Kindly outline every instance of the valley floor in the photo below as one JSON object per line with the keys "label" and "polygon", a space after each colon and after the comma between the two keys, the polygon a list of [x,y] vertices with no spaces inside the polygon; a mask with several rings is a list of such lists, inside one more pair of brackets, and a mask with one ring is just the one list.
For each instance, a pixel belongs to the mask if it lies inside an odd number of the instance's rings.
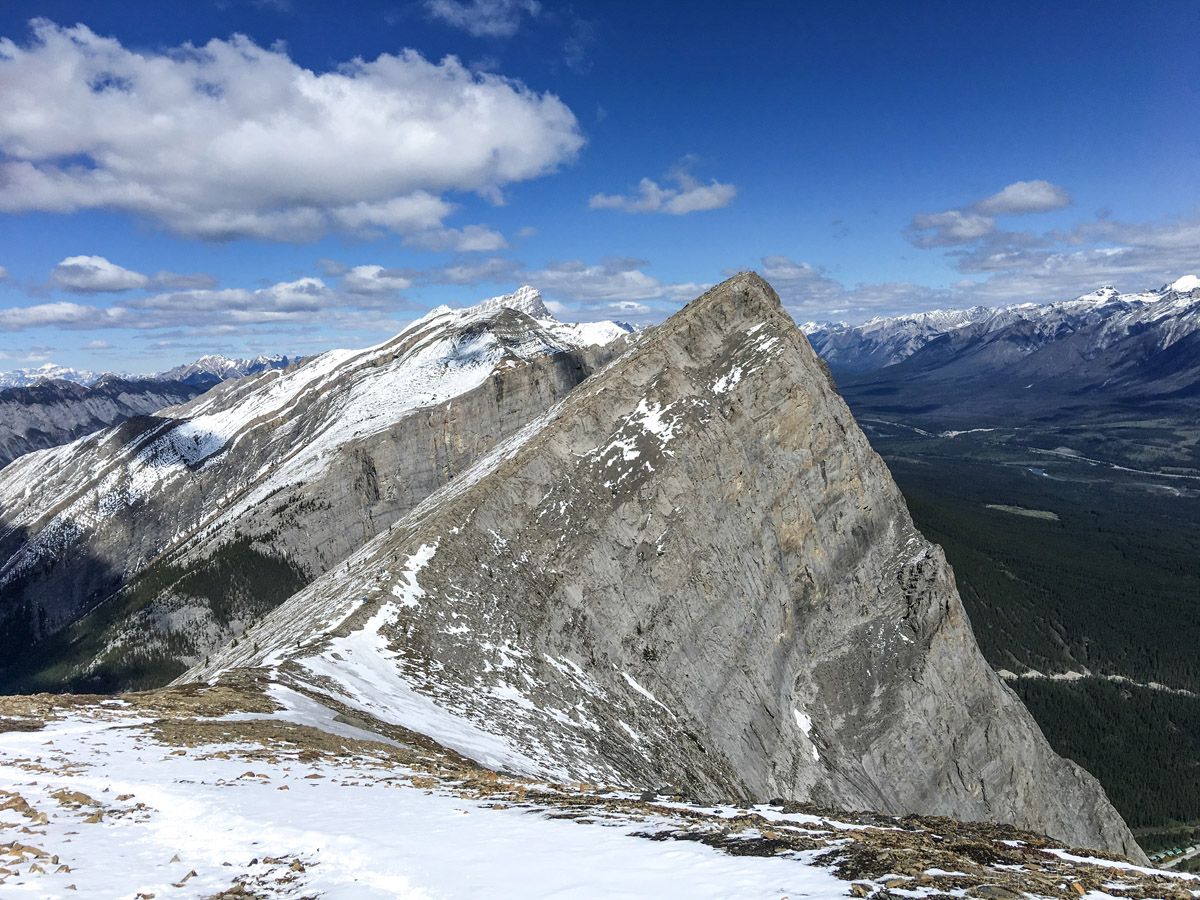
{"label": "valley floor", "polygon": [[1006,900],[1020,896],[1200,898],[1200,878],[1156,872],[1077,851],[1005,827],[854,814],[832,816],[794,806],[707,806],[650,794],[632,794],[590,785],[552,785],[496,775],[411,732],[375,733],[346,713],[273,684],[263,691],[237,687],[187,688],[115,698],[46,696],[0,698],[0,883],[4,897],[587,897],[706,897],[975,896]]}

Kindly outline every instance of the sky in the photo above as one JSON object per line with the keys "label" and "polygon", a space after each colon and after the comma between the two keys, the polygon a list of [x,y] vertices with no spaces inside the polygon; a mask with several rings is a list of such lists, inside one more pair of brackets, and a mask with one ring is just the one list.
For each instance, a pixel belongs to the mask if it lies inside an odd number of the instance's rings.
{"label": "sky", "polygon": [[437,304],[464,305],[533,283],[562,319],[656,322],[732,272],[754,268],[771,281],[797,320],[859,320],[921,309],[1066,299],[1111,283],[1123,291],[1153,288],[1200,269],[1200,3],[1180,2],[913,2],[779,3],[463,0],[330,4],[309,0],[195,0],[187,4],[8,1],[0,6],[0,370],[54,363],[98,370],[151,372],[207,354],[291,354],[375,343]]}

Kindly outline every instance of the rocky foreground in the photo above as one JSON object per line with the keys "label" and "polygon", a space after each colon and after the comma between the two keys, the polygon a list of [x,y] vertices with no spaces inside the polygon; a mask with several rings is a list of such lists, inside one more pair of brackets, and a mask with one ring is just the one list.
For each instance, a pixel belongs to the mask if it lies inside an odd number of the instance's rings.
{"label": "rocky foreground", "polygon": [[802,804],[726,805],[719,800],[616,790],[602,784],[557,784],[506,776],[481,767],[421,735],[396,727],[370,733],[354,713],[243,672],[215,686],[189,686],[116,698],[44,695],[0,698],[0,889],[4,897],[312,897],[544,896],[828,897],[1159,897],[1200,898],[1200,879],[1146,868],[1109,854],[1075,848],[1009,827],[930,818],[825,811]]}

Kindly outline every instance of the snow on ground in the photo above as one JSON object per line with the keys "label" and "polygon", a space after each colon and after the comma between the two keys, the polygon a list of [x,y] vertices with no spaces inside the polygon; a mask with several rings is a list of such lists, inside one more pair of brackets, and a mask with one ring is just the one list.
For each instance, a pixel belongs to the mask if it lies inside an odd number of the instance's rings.
{"label": "snow on ground", "polygon": [[489,767],[531,774],[543,771],[547,768],[517,750],[504,737],[490,733],[471,720],[415,689],[397,663],[398,654],[389,648],[389,642],[381,631],[396,615],[394,604],[384,604],[364,627],[331,640],[328,648],[319,655],[304,659],[301,664],[312,674],[336,690],[342,702],[385,721],[436,737],[439,742]]}
{"label": "snow on ground", "polygon": [[[236,878],[264,896],[348,898],[521,897],[844,897],[847,885],[824,869],[785,858],[728,855],[697,842],[658,842],[630,834],[649,827],[645,821],[609,822],[607,827],[549,818],[537,809],[489,809],[485,802],[412,785],[400,772],[364,757],[354,767],[322,761],[245,759],[213,745],[174,751],[124,722],[75,715],[39,731],[0,733],[0,790],[17,793],[46,817],[42,823],[0,803],[0,866],[16,874],[0,875],[5,898],[76,896],[92,898],[205,897],[229,888]],[[14,865],[11,840],[32,849]]]}
{"label": "snow on ground", "polygon": [[984,897],[1200,898],[1200,880],[1073,850],[1002,826],[856,813],[825,813],[806,807],[711,805],[590,785],[562,785],[498,776],[399,729],[382,738],[315,699],[274,683],[261,693],[228,686],[182,689],[95,703],[84,699],[0,698],[0,896],[9,897],[168,898],[279,898],[618,897],[691,898]]}

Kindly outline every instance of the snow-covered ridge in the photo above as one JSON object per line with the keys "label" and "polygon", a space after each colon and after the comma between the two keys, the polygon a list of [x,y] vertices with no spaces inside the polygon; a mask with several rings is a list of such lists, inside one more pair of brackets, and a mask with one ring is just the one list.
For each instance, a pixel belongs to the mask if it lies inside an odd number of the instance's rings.
{"label": "snow-covered ridge", "polygon": [[97,372],[47,363],[35,368],[26,368],[0,373],[0,387],[27,387],[53,380],[67,381],[86,386],[92,386],[106,379],[150,381],[183,381],[199,377],[215,378],[220,381],[252,375],[272,368],[284,368],[300,360],[281,355],[261,355],[251,358],[232,358],[216,354],[208,354],[191,363],[178,366],[157,373],[141,374],[125,372]]}
{"label": "snow-covered ridge", "polygon": [[89,386],[106,374],[61,366],[51,363],[46,363],[40,366],[31,368],[22,368],[0,373],[0,388],[11,387],[26,387],[49,380],[63,380]]}
{"label": "snow-covered ridge", "polygon": [[[483,384],[494,372],[541,356],[606,342],[628,332],[628,327],[609,322],[577,325],[559,322],[548,313],[534,289],[528,288],[463,309],[438,308],[385,342],[363,350],[332,350],[285,370],[271,369],[253,377],[230,382],[186,404],[161,411],[165,423],[131,441],[117,427],[54,449],[27,454],[0,472],[0,507],[6,511],[6,526],[28,528],[35,536],[0,567],[0,587],[43,557],[60,554],[97,524],[202,473],[222,468],[232,449],[242,447],[230,472],[213,472],[213,482],[222,485],[200,521],[180,524],[180,537],[196,526],[212,528],[246,510],[282,488],[318,476],[344,443],[381,431],[415,411],[459,396]],[[512,311],[541,318],[513,322],[502,319]]]}
{"label": "snow-covered ridge", "polygon": [[997,307],[978,306],[965,309],[942,309],[871,319],[858,325],[841,322],[806,322],[802,327],[817,351],[832,365],[851,371],[865,371],[899,363],[942,335],[960,331],[976,335],[992,334],[1015,325],[1026,329],[1034,342],[1055,340],[1084,328],[1096,328],[1095,349],[1100,350],[1115,340],[1150,326],[1162,329],[1161,350],[1200,328],[1200,276],[1186,275],[1155,290],[1123,294],[1110,284],[1070,300],[1042,303],[1026,302]]}

